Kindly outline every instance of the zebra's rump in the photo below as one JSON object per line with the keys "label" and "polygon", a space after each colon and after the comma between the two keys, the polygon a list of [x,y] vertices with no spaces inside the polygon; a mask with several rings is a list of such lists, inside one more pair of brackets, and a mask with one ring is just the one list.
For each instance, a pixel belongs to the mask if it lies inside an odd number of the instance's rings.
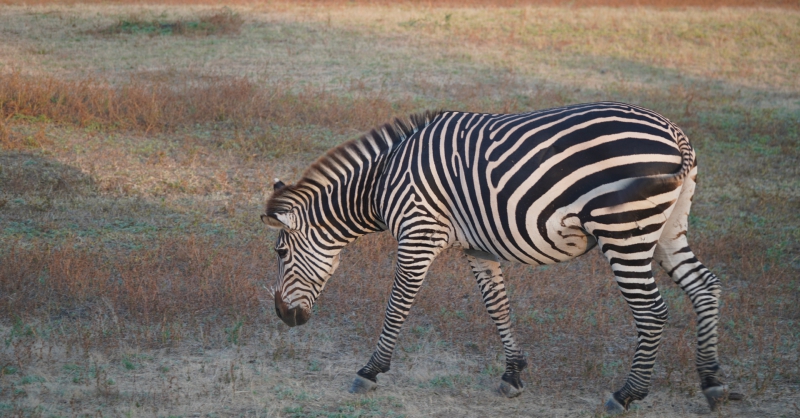
{"label": "zebra's rump", "polygon": [[[682,179],[694,163],[694,156],[683,133],[666,118],[649,110],[625,104],[605,102],[579,105],[521,114],[508,115],[444,112],[394,151],[383,178],[382,208],[392,208],[400,195],[406,196],[413,191],[418,204],[423,204],[447,219],[454,230],[454,244],[486,251],[506,259],[533,264],[549,264],[572,258],[585,252],[593,245],[593,230],[603,231],[604,224],[618,222],[635,211],[637,220],[650,211],[654,215],[669,209],[679,193]],[[383,217],[403,216],[396,209]],[[623,237],[626,231],[613,231]]]}

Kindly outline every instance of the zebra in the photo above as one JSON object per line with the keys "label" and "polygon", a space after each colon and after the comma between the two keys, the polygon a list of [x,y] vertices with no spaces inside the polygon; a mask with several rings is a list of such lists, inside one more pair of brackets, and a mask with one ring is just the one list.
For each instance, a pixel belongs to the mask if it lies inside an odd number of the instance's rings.
{"label": "zebra", "polygon": [[664,116],[645,108],[617,102],[596,102],[517,114],[492,114],[451,111],[430,111],[397,119],[333,149],[317,159],[294,185],[276,180],[261,221],[280,232],[274,246],[279,261],[278,284],[271,290],[277,315],[290,327],[307,323],[315,302],[339,264],[339,251],[362,235],[388,229],[398,242],[394,280],[377,347],[365,366],[358,371],[349,392],[365,393],[376,388],[378,373],[387,373],[398,335],[433,260],[446,248],[460,248],[467,256],[486,307],[502,341],[506,363],[498,391],[509,398],[519,395],[525,387],[519,375],[528,363],[515,338],[500,260],[537,265],[552,264],[574,258],[597,246],[610,264],[619,288],[633,315],[638,341],[627,380],[605,403],[607,413],[621,413],[648,394],[653,367],[668,312],[654,280],[651,263],[654,259],[689,296],[698,318],[696,364],[702,391],[713,411],[726,395],[717,354],[720,281],[696,258],[687,241],[688,216],[696,184],[697,165],[694,151],[682,130]]}

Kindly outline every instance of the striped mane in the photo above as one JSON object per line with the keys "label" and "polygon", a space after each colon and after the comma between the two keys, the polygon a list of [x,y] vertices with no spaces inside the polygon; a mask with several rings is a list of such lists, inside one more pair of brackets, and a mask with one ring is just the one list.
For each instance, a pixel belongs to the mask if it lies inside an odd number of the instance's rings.
{"label": "striped mane", "polygon": [[360,150],[372,150],[379,155],[388,155],[399,145],[412,135],[429,124],[437,117],[444,112],[440,110],[412,114],[405,118],[397,118],[390,122],[373,129],[368,133],[358,138],[343,143],[331,149],[325,154],[312,163],[305,171],[299,181],[295,184],[286,185],[275,192],[268,200],[266,206],[266,214],[270,215],[286,211],[291,209],[292,201],[288,197],[308,185],[327,181],[330,177],[333,170],[341,164],[337,160],[352,158],[353,155],[364,154]]}

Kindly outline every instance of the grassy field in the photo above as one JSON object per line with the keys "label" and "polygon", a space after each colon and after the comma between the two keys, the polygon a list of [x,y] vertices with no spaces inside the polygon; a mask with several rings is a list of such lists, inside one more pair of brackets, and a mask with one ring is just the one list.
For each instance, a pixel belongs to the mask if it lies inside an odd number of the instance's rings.
{"label": "grassy field", "polygon": [[[723,281],[719,350],[726,383],[747,397],[723,406],[718,416],[797,416],[800,412],[800,51],[800,13],[795,2],[772,2],[773,8],[737,7],[691,8],[685,2],[645,1],[655,7],[619,7],[617,1],[432,7],[428,2],[382,3],[239,3],[228,8],[185,2],[164,5],[72,4],[0,5],[0,286],[0,416],[319,417],[414,416],[593,416],[601,413],[601,401],[624,381],[636,340],[632,320],[602,256],[596,251],[568,264],[536,268],[505,264],[516,328],[530,364],[523,377],[528,386],[524,395],[508,401],[495,391],[504,367],[501,344],[482,304],[464,255],[450,250],[435,262],[397,346],[392,371],[379,377],[379,390],[364,398],[347,394],[347,386],[375,348],[391,283],[395,242],[386,233],[364,237],[347,249],[309,324],[288,330],[275,315],[265,288],[276,282],[275,235],[258,220],[275,177],[295,182],[309,163],[330,148],[396,116],[433,108],[493,112],[516,112],[596,100],[620,100],[652,108],[681,125],[697,150],[700,172],[689,232],[694,251]],[[628,415],[657,417],[708,415],[694,367],[694,315],[688,298],[660,271],[658,281],[671,312],[650,395]]]}

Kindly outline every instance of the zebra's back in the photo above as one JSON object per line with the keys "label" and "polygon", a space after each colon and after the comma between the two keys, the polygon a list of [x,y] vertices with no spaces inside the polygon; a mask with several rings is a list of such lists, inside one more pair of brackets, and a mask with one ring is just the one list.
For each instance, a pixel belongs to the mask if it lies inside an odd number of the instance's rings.
{"label": "zebra's back", "polygon": [[[404,219],[410,210],[430,210],[433,216],[452,229],[451,244],[488,252],[503,258],[533,264],[548,264],[566,260],[584,253],[594,244],[593,229],[624,220],[625,213],[650,200],[653,204],[641,210],[663,210],[662,204],[676,200],[685,164],[694,165],[693,154],[682,132],[666,118],[646,109],[619,103],[605,102],[572,106],[514,115],[445,112],[394,150],[383,177],[379,208],[391,229],[395,219]],[[412,193],[414,206],[407,206]]]}

